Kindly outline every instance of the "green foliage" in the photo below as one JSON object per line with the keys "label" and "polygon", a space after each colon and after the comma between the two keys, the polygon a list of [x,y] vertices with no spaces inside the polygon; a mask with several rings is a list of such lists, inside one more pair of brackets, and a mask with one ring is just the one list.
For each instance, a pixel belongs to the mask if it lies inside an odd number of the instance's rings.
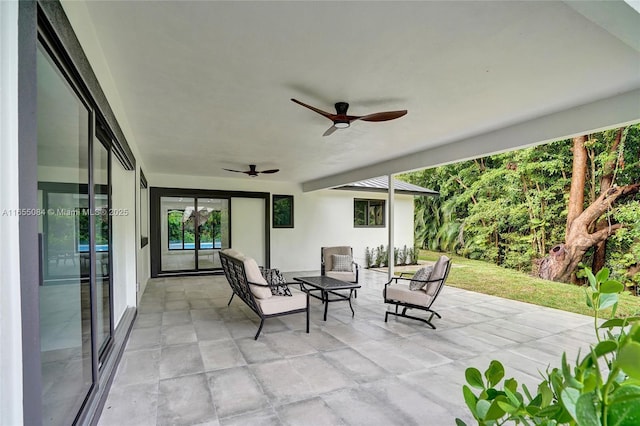
{"label": "green foliage", "polygon": [[[403,180],[439,191],[438,197],[416,197],[415,202],[415,242],[421,248],[435,251],[455,253],[471,259],[484,260],[513,269],[530,272],[538,259],[544,258],[552,246],[564,241],[572,162],[572,145],[570,139],[515,151],[401,175]],[[601,178],[607,173],[613,173],[613,182],[619,186],[640,182],[640,124],[627,127],[618,149],[612,152],[611,148],[617,135],[617,129],[590,135],[586,145],[590,159],[585,194],[585,208],[599,195]],[[627,272],[640,260],[640,194],[617,201],[604,218],[612,224],[621,222],[626,226],[608,239],[606,264],[617,279],[627,283],[631,281],[640,282],[640,275],[628,276]],[[613,170],[607,168],[612,159],[615,166]]]}
{"label": "green foliage", "polygon": [[[367,268],[371,268],[388,266],[388,246],[381,245],[372,249],[368,247],[365,248],[365,264]],[[420,251],[417,247],[409,248],[405,245],[403,248],[394,248],[394,265],[400,265],[417,264]]]}
{"label": "green foliage", "polygon": [[[574,366],[569,364],[564,353],[559,367],[547,369],[534,395],[523,383],[520,387],[514,378],[505,379],[504,365],[493,359],[483,376],[479,369],[471,367],[466,370],[465,377],[467,384],[463,386],[463,396],[467,406],[479,425],[496,425],[508,422],[515,424],[557,425],[562,424],[591,426],[604,425],[636,425],[640,423],[640,317],[615,318],[618,296],[624,289],[623,283],[610,279],[610,269],[604,268],[594,275],[588,267],[583,271],[589,284],[585,291],[587,305],[592,309],[597,342],[583,358],[578,357]],[[601,311],[613,307],[610,319],[600,324],[599,315]],[[466,425],[462,420],[456,419],[457,425]]]}

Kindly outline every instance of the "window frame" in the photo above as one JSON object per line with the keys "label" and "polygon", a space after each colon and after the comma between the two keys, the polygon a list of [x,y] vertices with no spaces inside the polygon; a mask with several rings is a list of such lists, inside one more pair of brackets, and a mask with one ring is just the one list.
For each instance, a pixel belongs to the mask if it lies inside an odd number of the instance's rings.
{"label": "window frame", "polygon": [[[353,209],[353,224],[354,228],[386,228],[386,200],[382,199],[374,199],[354,198]],[[381,214],[381,224],[375,224],[377,223],[371,224],[370,221],[370,212],[371,208],[376,206],[376,204],[380,206],[382,211]],[[356,207],[358,203],[366,203],[365,210],[365,224],[356,224],[357,214]]]}

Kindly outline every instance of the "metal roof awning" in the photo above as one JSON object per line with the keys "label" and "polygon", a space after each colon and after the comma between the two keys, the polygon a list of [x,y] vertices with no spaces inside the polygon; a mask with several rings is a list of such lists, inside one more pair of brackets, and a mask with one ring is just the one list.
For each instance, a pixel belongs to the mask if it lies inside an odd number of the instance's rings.
{"label": "metal roof awning", "polygon": [[[386,193],[388,192],[388,177],[377,177],[341,186],[332,189],[359,191]],[[394,178],[394,192],[400,194],[423,196],[438,196],[439,192],[409,183]]]}

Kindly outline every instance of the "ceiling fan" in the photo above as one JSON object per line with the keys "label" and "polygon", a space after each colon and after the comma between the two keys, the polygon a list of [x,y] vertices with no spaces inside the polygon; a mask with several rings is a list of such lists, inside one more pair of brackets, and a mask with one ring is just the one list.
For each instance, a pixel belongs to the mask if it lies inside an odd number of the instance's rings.
{"label": "ceiling fan", "polygon": [[352,122],[358,120],[374,122],[388,121],[399,118],[407,114],[407,110],[380,112],[362,116],[357,116],[347,115],[349,104],[345,102],[339,102],[335,103],[336,114],[332,114],[321,110],[292,98],[293,102],[305,107],[327,118],[333,122],[333,124],[328,130],[324,132],[323,136],[329,136],[338,129],[348,128]]}
{"label": "ceiling fan", "polygon": [[253,164],[249,165],[249,170],[244,171],[228,169],[223,169],[231,172],[244,173],[251,177],[255,177],[262,173],[263,174],[271,174],[275,173],[279,171],[279,169],[272,169],[261,171],[257,171],[256,169],[256,165]]}

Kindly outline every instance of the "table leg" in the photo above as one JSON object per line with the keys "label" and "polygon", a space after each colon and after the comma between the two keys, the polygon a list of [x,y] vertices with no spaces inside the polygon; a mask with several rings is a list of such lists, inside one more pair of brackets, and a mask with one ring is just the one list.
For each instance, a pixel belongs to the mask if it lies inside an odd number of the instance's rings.
{"label": "table leg", "polygon": [[352,289],[350,289],[350,293],[348,301],[349,303],[350,308],[352,312],[352,317],[356,316],[355,315],[354,309],[353,309],[351,301],[351,297],[353,293],[354,290]]}
{"label": "table leg", "polygon": [[324,291],[322,291],[322,295],[324,303],[324,321],[328,320],[327,319],[328,301],[328,292]]}

